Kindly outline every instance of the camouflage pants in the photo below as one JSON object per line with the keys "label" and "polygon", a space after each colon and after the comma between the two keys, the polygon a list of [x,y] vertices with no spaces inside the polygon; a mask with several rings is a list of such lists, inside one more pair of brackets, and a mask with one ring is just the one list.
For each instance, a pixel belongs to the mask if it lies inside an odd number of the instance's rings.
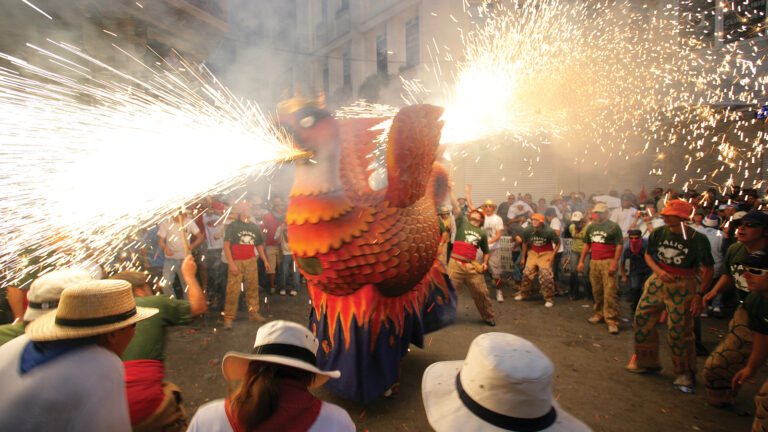
{"label": "camouflage pants", "polygon": [[474,301],[475,305],[483,320],[488,322],[494,319],[494,313],[483,274],[476,271],[473,263],[461,261],[453,256],[449,262],[448,269],[449,276],[458,294],[462,288],[466,286],[469,290]]}
{"label": "camouflage pants", "polygon": [[545,301],[549,301],[554,302],[555,297],[554,282],[554,278],[551,261],[555,252],[551,251],[538,253],[539,252],[529,251],[526,257],[520,293],[524,299],[529,297],[533,281],[538,273],[539,282],[542,295]]}
{"label": "camouflage pants", "polygon": [[690,307],[696,291],[697,284],[695,276],[676,276],[675,282],[665,283],[654,274],[645,283],[644,291],[640,299],[636,312],[634,321],[635,335],[635,350],[637,365],[642,368],[653,367],[660,367],[658,356],[659,346],[658,333],[656,327],[662,314],[666,310],[668,314],[667,323],[667,338],[671,353],[675,373],[680,374],[688,371],[696,373],[696,360],[695,339],[693,325],[693,317],[690,311]]}
{"label": "camouflage pants", "polygon": [[738,306],[729,325],[729,333],[725,338],[710,355],[707,359],[702,373],[709,401],[718,404],[732,403],[731,385],[734,374],[745,366],[752,351],[752,332],[748,327],[748,313],[742,306]]}
{"label": "camouflage pants", "polygon": [[768,432],[768,379],[763,384],[757,395],[754,398],[756,407],[755,412],[755,419],[754,419],[751,431],[754,432]]}
{"label": "camouflage pants", "polygon": [[611,258],[598,260],[591,260],[590,265],[590,271],[589,275],[594,301],[593,309],[595,314],[603,317],[607,325],[619,325],[619,310],[618,301],[617,278],[616,274],[612,275],[609,274],[609,268],[614,259]]}
{"label": "camouflage pants", "polygon": [[244,287],[245,297],[249,315],[252,317],[259,312],[258,258],[254,257],[246,260],[234,260],[238,271],[238,275],[233,275],[231,271],[228,272],[224,318],[227,321],[233,321],[236,317],[238,304],[241,291],[241,283]]}

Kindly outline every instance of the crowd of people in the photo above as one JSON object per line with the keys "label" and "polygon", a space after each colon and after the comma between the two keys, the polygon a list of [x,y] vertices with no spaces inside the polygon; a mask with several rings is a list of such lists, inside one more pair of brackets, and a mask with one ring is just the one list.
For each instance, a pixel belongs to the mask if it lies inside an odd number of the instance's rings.
{"label": "crowd of people", "polygon": [[[530,194],[510,195],[500,206],[487,199],[478,209],[472,203],[470,184],[465,198],[452,197],[455,224],[451,226],[448,208],[439,209],[450,275],[457,288],[468,287],[483,321],[495,327],[490,291],[495,290],[497,302],[504,302],[505,281],[512,281],[516,302],[532,298],[534,282],[538,283],[545,307],[554,308],[557,294],[579,300],[582,294],[593,301],[593,314],[586,319],[591,324],[605,323],[610,334],[618,334],[621,328],[619,294],[623,292],[629,301],[635,350],[626,371],[642,374],[660,372],[658,322],[665,322],[675,377],[674,385],[683,392],[692,392],[697,378],[696,355],[708,356],[702,376],[710,405],[723,408],[732,404],[734,392],[768,357],[763,344],[768,316],[768,294],[764,294],[768,280],[768,215],[756,191],[735,188],[725,197],[712,188],[701,195],[692,189],[683,193],[657,188],[650,192],[595,194],[585,201],[584,194],[576,193],[534,203]],[[700,314],[732,315],[727,338],[710,354],[701,343]],[[759,413],[755,418],[756,427],[768,427],[763,413],[768,403],[763,390],[756,399]],[[497,256],[510,252],[509,266],[503,267]],[[461,263],[463,269],[453,263],[453,259]],[[504,249],[498,247],[506,237]]]}
{"label": "crowd of people", "polygon": [[[317,340],[304,325],[279,320],[268,322],[259,312],[259,288],[275,295],[296,295],[303,283],[294,265],[285,228],[286,203],[278,196],[263,204],[256,200],[225,203],[210,196],[185,212],[180,212],[147,231],[102,272],[100,281],[84,269],[37,269],[41,275],[22,288],[8,287],[8,300],[16,320],[0,327],[0,372],[7,389],[0,396],[0,430],[354,430],[354,425],[344,409],[318,399],[309,390],[339,376],[339,372],[316,368]],[[587,323],[604,324],[611,335],[622,331],[620,293],[626,296],[632,315],[635,351],[626,369],[632,373],[655,373],[661,369],[656,323],[665,321],[677,388],[690,392],[697,379],[696,354],[708,355],[702,376],[710,404],[721,408],[732,403],[734,391],[763,364],[768,356],[768,219],[756,191],[735,189],[724,197],[712,188],[702,194],[660,190],[586,195],[577,193],[534,202],[531,194],[512,195],[499,205],[488,199],[475,208],[470,185],[462,198],[451,191],[451,205],[436,208],[441,230],[440,256],[457,290],[467,287],[485,324],[496,326],[491,291],[497,302],[533,300],[539,291],[545,308],[585,297],[595,302]],[[465,360],[435,363],[424,373],[423,396],[428,419],[437,431],[538,426],[538,430],[589,430],[585,425],[558,407],[552,399],[553,365],[536,347],[520,337],[490,332],[474,339]],[[183,407],[179,388],[164,379],[164,327],[187,324],[209,310],[221,312],[224,329],[232,328],[240,309],[246,310],[249,319],[260,324],[252,353],[227,352],[221,367],[230,389],[227,398],[204,404],[190,420]],[[702,312],[731,318],[729,335],[709,354],[700,344],[699,316]],[[768,381],[758,396],[755,424],[763,426],[768,412]],[[521,376],[540,384],[536,389],[520,389]],[[522,391],[527,392],[525,405],[514,403]],[[65,395],[55,388],[71,389]]]}

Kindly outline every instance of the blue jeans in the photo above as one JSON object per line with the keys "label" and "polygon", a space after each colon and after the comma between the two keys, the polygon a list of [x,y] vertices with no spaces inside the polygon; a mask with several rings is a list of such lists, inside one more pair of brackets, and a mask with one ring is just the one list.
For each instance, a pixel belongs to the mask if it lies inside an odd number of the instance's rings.
{"label": "blue jeans", "polygon": [[163,290],[163,294],[168,296],[175,295],[173,285],[175,277],[178,276],[182,290],[181,295],[177,298],[182,299],[186,299],[187,284],[184,280],[181,270],[183,259],[177,259],[166,257],[163,266],[163,279],[162,284]]}
{"label": "blue jeans", "polygon": [[643,290],[644,285],[647,280],[653,272],[649,269],[647,270],[634,272],[630,269],[629,280],[629,289],[631,305],[633,313],[636,309]]}
{"label": "blue jeans", "polygon": [[[295,267],[292,255],[282,255],[281,268],[280,276],[278,281],[279,289],[282,290],[294,291],[298,292],[300,286],[299,277],[299,272],[295,268]],[[290,279],[292,286],[287,290],[287,286]]]}

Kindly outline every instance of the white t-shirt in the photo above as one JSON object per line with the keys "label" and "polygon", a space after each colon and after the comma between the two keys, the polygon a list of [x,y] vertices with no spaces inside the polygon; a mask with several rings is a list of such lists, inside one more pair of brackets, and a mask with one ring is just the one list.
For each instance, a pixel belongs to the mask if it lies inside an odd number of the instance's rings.
{"label": "white t-shirt", "polygon": [[[224,220],[219,221],[222,216],[207,212],[202,215],[205,229],[207,248],[210,249],[223,249],[224,233],[222,229],[224,225]],[[215,224],[218,220],[218,224]]]}
{"label": "white t-shirt", "polygon": [[550,228],[558,232],[561,239],[559,245],[557,252],[563,252],[563,243],[562,239],[563,235],[562,228],[562,223],[560,219],[556,217],[550,221]]}
{"label": "white t-shirt", "polygon": [[499,232],[504,230],[503,220],[498,214],[494,214],[490,216],[486,216],[484,222],[483,229],[486,233],[488,237],[489,246],[489,250],[493,251],[500,247],[500,241],[498,240],[493,243],[489,243],[497,234]]}
{"label": "white t-shirt", "polygon": [[[181,230],[176,217],[168,218],[160,223],[157,236],[165,238],[166,248],[171,250],[173,255],[165,257],[171,259],[177,259],[181,260],[185,258],[185,254],[184,243]],[[184,222],[187,238],[187,243],[191,242],[191,236],[199,234],[199,230],[196,224],[190,218],[184,217]]]}
{"label": "white t-shirt", "polygon": [[627,232],[630,226],[633,223],[637,210],[631,207],[627,209],[619,208],[615,209],[612,215],[611,219],[618,224],[622,231],[622,233],[625,238],[628,236]]}
{"label": "white t-shirt", "polygon": [[49,362],[38,366],[24,375],[20,375],[20,361],[22,352],[31,339],[23,334],[0,347],[0,382],[2,386],[0,393],[0,431],[131,431],[124,377],[124,368],[119,356],[97,345],[86,346],[64,354]]}
{"label": "white t-shirt", "polygon": [[[224,399],[218,399],[202,405],[191,419],[187,432],[234,432],[227,418],[224,405]],[[313,424],[308,430],[308,432],[355,432],[355,426],[347,412],[339,406],[323,401],[319,415]]]}

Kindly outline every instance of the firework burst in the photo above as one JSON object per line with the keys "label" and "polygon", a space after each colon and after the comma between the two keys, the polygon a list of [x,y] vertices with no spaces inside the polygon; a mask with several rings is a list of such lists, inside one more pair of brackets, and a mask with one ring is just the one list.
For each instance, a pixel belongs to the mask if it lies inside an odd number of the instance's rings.
{"label": "firework burst", "polygon": [[143,74],[127,74],[86,55],[76,47],[52,41],[50,50],[29,45],[52,65],[49,70],[1,53],[8,66],[0,69],[0,156],[3,161],[0,185],[3,242],[0,248],[0,268],[7,270],[6,282],[15,283],[33,268],[28,264],[61,266],[76,263],[112,264],[117,252],[130,246],[137,230],[214,191],[225,192],[243,184],[248,177],[267,173],[280,161],[290,159],[297,154],[257,106],[235,97],[204,68],[183,62],[176,69],[164,62],[162,69],[141,66]]}

